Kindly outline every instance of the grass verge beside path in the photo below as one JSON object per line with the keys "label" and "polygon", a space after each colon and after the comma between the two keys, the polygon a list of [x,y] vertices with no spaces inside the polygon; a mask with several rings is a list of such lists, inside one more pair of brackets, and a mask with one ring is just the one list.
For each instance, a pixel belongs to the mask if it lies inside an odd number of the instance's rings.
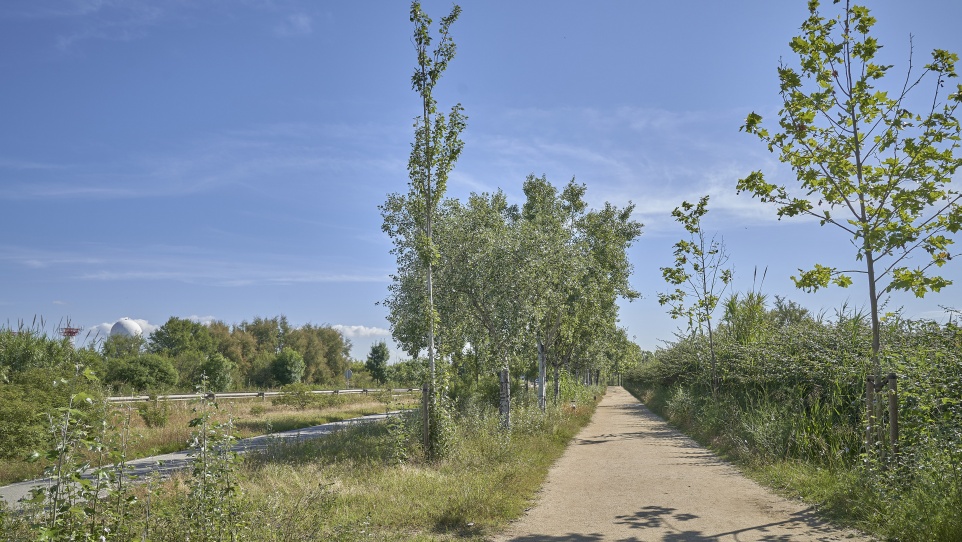
{"label": "grass verge beside path", "polygon": [[[839,525],[858,529],[884,540],[919,542],[959,540],[958,515],[946,510],[947,503],[959,502],[960,497],[944,493],[947,482],[923,484],[924,489],[901,490],[892,480],[900,471],[866,473],[860,464],[851,465],[838,461],[821,463],[795,458],[780,458],[760,453],[742,441],[729,426],[747,423],[722,412],[726,406],[714,407],[707,401],[695,406],[678,391],[655,387],[641,387],[636,381],[629,381],[623,386],[651,410],[680,430],[738,467],[745,475],[787,497],[801,500],[814,506],[820,514]],[[924,479],[925,473],[918,473],[917,478]]]}
{"label": "grass verge beside path", "polygon": [[[217,399],[223,410],[218,413],[220,418],[232,417],[237,439],[308,427],[374,414],[382,414],[387,410],[417,407],[418,401],[416,396],[400,399],[387,404],[374,395],[343,395],[338,396],[320,396],[325,400],[312,402],[304,407],[286,404],[275,404],[257,399]],[[127,459],[131,460],[185,450],[188,445],[192,430],[188,423],[196,416],[197,401],[161,403],[153,408],[163,408],[167,420],[162,424],[149,426],[138,412],[136,407],[145,403],[112,406],[113,420],[119,424],[125,416],[130,416],[130,431],[133,437],[127,447]],[[22,460],[4,460],[0,466],[0,486],[41,477],[48,462]]]}
{"label": "grass verge beside path", "polygon": [[671,412],[669,392],[661,389],[644,389],[633,381],[626,381],[623,387],[659,416],[703,446],[710,449],[739,468],[745,475],[787,497],[799,499],[815,506],[822,515],[843,526],[866,530],[867,526],[862,515],[858,513],[858,477],[846,470],[829,469],[795,460],[772,461],[749,455],[743,450],[734,450],[725,444],[727,436],[714,431],[712,427],[701,423],[698,416],[681,416]]}
{"label": "grass verge beside path", "polygon": [[[416,411],[384,422],[350,426],[320,439],[278,444],[265,452],[247,455],[227,471],[212,469],[211,492],[199,498],[197,473],[185,472],[166,482],[139,485],[118,539],[145,538],[154,541],[221,540],[210,528],[198,528],[198,509],[221,528],[228,524],[232,540],[283,541],[291,540],[408,541],[484,540],[524,513],[544,481],[551,465],[559,458],[574,435],[589,422],[602,395],[600,388],[580,391],[573,404],[569,399],[543,413],[532,407],[513,408],[511,431],[502,430],[496,410],[476,404],[452,415],[443,459],[430,460],[422,456],[417,442],[420,433]],[[30,527],[7,515],[9,540],[32,540]]]}
{"label": "grass verge beside path", "polygon": [[[392,456],[390,428],[384,424],[353,428],[336,436],[293,446],[251,461],[243,477],[245,497],[251,509],[271,509],[267,517],[290,518],[295,509],[300,510],[295,521],[287,520],[252,530],[253,539],[282,539],[337,540],[482,540],[524,513],[547,475],[550,466],[560,457],[571,438],[589,421],[594,410],[594,404],[553,411],[546,416],[532,409],[514,413],[514,430],[509,434],[502,433],[496,416],[468,417],[457,426],[447,458],[433,462],[418,458],[400,462]],[[306,507],[300,505],[306,500],[311,503]]]}

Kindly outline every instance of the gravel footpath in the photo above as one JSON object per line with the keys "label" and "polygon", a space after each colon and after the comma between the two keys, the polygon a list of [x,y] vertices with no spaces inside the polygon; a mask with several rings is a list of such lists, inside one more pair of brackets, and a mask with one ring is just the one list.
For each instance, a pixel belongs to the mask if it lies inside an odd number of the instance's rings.
{"label": "gravel footpath", "polygon": [[741,475],[737,470],[668,425],[620,387],[609,387],[592,420],[575,438],[561,458],[551,470],[535,506],[493,541],[502,542],[564,541],[581,542],[610,540],[623,542],[642,541],[867,541],[872,539],[854,531],[838,529],[817,518],[810,506],[782,498]]}

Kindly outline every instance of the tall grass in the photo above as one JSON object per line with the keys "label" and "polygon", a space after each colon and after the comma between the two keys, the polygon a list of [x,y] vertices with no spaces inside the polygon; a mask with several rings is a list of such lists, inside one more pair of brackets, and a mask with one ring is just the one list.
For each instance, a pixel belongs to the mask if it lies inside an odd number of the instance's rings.
{"label": "tall grass", "polygon": [[[220,415],[232,417],[236,438],[243,438],[323,424],[373,414],[386,412],[383,396],[376,394],[341,394],[338,399],[314,402],[304,408],[283,403],[277,404],[248,399],[234,400],[217,400],[221,407]],[[187,449],[192,431],[188,424],[195,416],[195,403],[183,401],[166,403],[167,419],[165,423],[149,425],[139,412],[129,416],[130,441],[127,445],[128,460],[173,452]],[[49,463],[43,460],[30,462],[26,459],[31,451],[46,449],[47,434],[41,433],[35,441],[21,442],[18,452],[0,462],[0,486],[39,477]],[[410,408],[417,402],[417,398],[402,396],[392,403],[392,408]],[[112,405],[108,411],[108,417],[128,409],[123,405]],[[156,408],[162,408],[165,403],[161,402]]]}
{"label": "tall grass", "polygon": [[[549,468],[580,428],[589,420],[603,389],[567,386],[559,407],[552,406],[544,413],[517,400],[510,432],[502,429],[496,408],[485,400],[465,400],[463,409],[452,409],[444,457],[429,459],[420,446],[419,416],[411,413],[383,423],[353,425],[320,439],[285,444],[279,442],[239,461],[224,452],[235,428],[229,421],[217,423],[210,403],[194,419],[194,443],[203,453],[194,468],[165,481],[151,479],[145,484],[127,487],[124,527],[103,535],[103,540],[268,540],[483,540],[529,507]],[[30,515],[12,515],[0,509],[3,540],[36,540],[39,532],[31,526]]]}
{"label": "tall grass", "polygon": [[[757,299],[730,299],[716,345],[722,378],[719,397],[712,399],[703,362],[708,348],[701,337],[687,337],[656,353],[654,362],[635,370],[625,385],[667,419],[746,466],[772,485],[815,502],[835,517],[885,537],[901,540],[962,540],[962,401],[962,330],[956,326],[889,317],[884,326],[884,370],[898,374],[901,435],[898,454],[883,457],[864,451],[864,382],[868,372],[869,330],[863,314],[843,308],[832,318],[812,318],[796,305],[779,300],[777,310],[758,312]],[[752,314],[752,333],[746,333],[741,308]]]}

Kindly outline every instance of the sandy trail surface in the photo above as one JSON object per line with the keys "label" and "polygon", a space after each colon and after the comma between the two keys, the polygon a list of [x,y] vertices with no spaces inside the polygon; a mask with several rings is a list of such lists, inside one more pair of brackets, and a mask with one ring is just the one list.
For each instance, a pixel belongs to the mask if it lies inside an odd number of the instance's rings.
{"label": "sandy trail surface", "polygon": [[741,475],[737,470],[668,425],[620,387],[609,387],[592,420],[577,436],[552,470],[535,506],[494,540],[501,542],[565,541],[579,542],[602,541],[836,541],[840,540],[867,541],[872,539],[863,534],[834,527],[819,519],[807,505],[782,498]]}

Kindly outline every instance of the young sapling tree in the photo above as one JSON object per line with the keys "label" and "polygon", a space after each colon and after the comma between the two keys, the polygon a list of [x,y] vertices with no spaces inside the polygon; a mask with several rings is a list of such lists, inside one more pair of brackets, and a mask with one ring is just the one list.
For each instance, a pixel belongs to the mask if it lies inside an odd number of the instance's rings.
{"label": "young sapling tree", "polygon": [[[702,226],[702,219],[708,211],[709,196],[705,195],[695,204],[685,201],[673,210],[672,215],[688,232],[690,239],[678,241],[674,246],[675,262],[673,266],[661,268],[663,277],[675,290],[658,295],[659,304],[671,307],[669,313],[673,319],[687,318],[689,331],[706,331],[709,342],[711,381],[713,395],[717,392],[718,382],[717,359],[714,346],[713,314],[722,296],[732,281],[732,270],[724,267],[730,259],[722,240],[715,237],[708,238]],[[689,297],[694,300],[690,303],[686,302]]]}
{"label": "young sapling tree", "polygon": [[[853,273],[866,277],[872,329],[871,363],[874,374],[881,375],[879,310],[886,296],[893,291],[908,291],[920,297],[948,286],[951,281],[933,272],[953,259],[950,236],[962,228],[962,196],[951,180],[962,161],[957,155],[961,128],[955,112],[962,99],[962,86],[948,84],[956,79],[957,54],[934,49],[931,61],[916,75],[910,54],[904,82],[892,92],[877,88],[893,66],[876,63],[875,57],[882,46],[869,34],[876,21],[866,8],[845,0],[840,15],[828,19],[820,13],[818,0],[809,1],[809,16],[789,45],[799,57],[798,68],[783,64],[778,67],[782,105],[776,130],[764,129],[761,116],[753,111],[741,129],[755,135],[795,171],[796,186],[770,184],[759,170],[738,181],[737,188],[766,203],[775,203],[779,217],[810,216],[845,231],[855,248],[855,258],[863,267],[847,270],[820,263],[792,278],[799,289],[814,291],[832,284],[843,287],[851,286]],[[911,91],[924,89],[927,84],[931,96],[919,101],[910,100]],[[908,109],[918,103],[925,109],[917,113]]]}

